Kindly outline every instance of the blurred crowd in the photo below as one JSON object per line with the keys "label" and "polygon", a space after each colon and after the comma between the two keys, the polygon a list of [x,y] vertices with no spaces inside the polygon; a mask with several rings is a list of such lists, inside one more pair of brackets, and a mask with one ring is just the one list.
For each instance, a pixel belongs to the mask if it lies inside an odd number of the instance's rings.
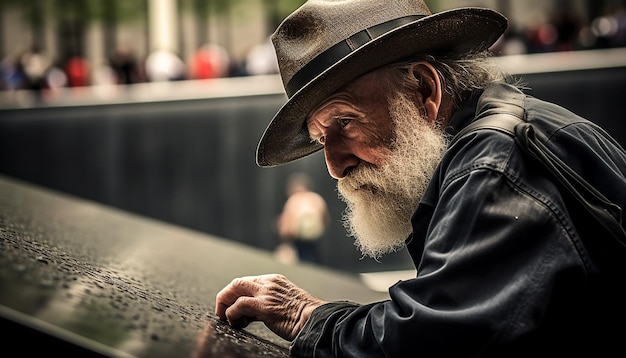
{"label": "blurred crowd", "polygon": [[581,50],[626,47],[626,11],[622,5],[618,4],[608,9],[606,13],[589,21],[584,20],[582,16],[573,10],[566,7],[560,8],[549,16],[548,20],[520,27],[512,23],[507,31],[495,46],[494,51],[501,55],[509,55]]}
{"label": "blurred crowd", "polygon": [[35,46],[25,51],[7,56],[2,60],[0,70],[0,90],[13,90],[26,89],[36,91],[66,87],[76,87],[118,84],[131,84],[145,82],[174,81],[193,79],[205,79],[252,75],[273,74],[278,72],[277,63],[270,41],[253,47],[243,61],[235,61],[223,47],[212,44],[207,44],[199,48],[188,58],[184,59],[173,51],[163,50],[153,51],[143,58],[139,58],[130,47],[121,47],[105,60],[93,63],[83,56],[77,55],[58,60],[54,59],[41,49]]}
{"label": "blurred crowd", "polygon": [[[27,89],[38,91],[55,88],[165,81],[171,81],[269,74],[278,73],[275,56],[271,43],[267,41],[252,48],[243,60],[236,60],[223,47],[213,44],[207,44],[199,48],[186,59],[173,52],[165,50],[155,51],[142,58],[137,57],[131,47],[121,47],[107,59],[92,64],[85,56],[70,56],[59,60],[51,58],[46,52],[35,46],[23,52],[10,55],[2,59],[0,70],[0,90],[10,90]],[[560,11],[553,14],[548,21],[519,28],[512,23],[508,31],[494,47],[494,53],[501,55],[506,55],[621,47],[626,46],[626,12],[621,5],[602,16],[589,21],[584,21],[574,12]]]}

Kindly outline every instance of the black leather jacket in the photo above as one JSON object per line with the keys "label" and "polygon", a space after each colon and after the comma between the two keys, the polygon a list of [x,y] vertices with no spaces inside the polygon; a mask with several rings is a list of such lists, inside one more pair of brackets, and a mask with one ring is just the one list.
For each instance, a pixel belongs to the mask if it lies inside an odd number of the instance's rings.
{"label": "black leather jacket", "polygon": [[[620,288],[626,278],[622,268],[609,268],[580,240],[582,231],[592,239],[598,234],[578,207],[567,204],[551,177],[546,175],[538,165],[518,148],[511,136],[493,131],[478,131],[465,136],[448,149],[412,219],[413,232],[406,245],[417,269],[416,278],[398,282],[389,289],[390,300],[364,305],[347,302],[334,302],[318,307],[291,346],[291,355],[323,357],[480,357],[555,356],[598,357],[611,356],[623,348],[620,338],[625,334],[626,299]],[[596,125],[558,106],[527,96],[523,106],[526,119],[545,137],[546,144],[607,197],[621,207],[626,206],[626,154],[619,144]],[[466,101],[450,121],[448,130],[453,134],[474,120],[477,115],[519,90],[507,84],[495,84]]]}

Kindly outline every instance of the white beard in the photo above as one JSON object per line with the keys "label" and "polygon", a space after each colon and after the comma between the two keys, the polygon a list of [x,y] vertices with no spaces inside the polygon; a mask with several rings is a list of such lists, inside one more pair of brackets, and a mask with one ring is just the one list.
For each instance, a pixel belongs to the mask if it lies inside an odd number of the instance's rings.
{"label": "white beard", "polygon": [[347,204],[343,217],[343,223],[349,235],[356,238],[355,244],[363,254],[376,259],[383,255],[401,248],[412,231],[411,217],[423,195],[432,176],[446,149],[448,141],[442,131],[426,122],[419,110],[407,97],[399,93],[389,100],[390,115],[395,125],[395,139],[388,155],[381,166],[377,167],[361,165],[347,176],[338,181],[339,198]]}

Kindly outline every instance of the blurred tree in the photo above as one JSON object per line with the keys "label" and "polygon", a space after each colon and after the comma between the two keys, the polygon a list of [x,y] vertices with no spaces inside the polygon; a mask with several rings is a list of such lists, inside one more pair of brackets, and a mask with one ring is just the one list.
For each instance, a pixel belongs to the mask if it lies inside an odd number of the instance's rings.
{"label": "blurred tree", "polygon": [[[59,25],[59,34],[68,45],[63,51],[74,52],[81,52],[81,38],[86,26],[91,22],[96,21],[102,22],[105,28],[105,45],[107,49],[114,49],[115,30],[118,24],[146,19],[148,0],[0,0],[0,10],[5,7],[18,7],[24,15],[24,22],[30,26],[33,32],[33,45],[43,47],[46,16],[51,16]],[[239,0],[178,0],[180,10],[192,12],[198,20],[198,30],[199,43],[205,43],[208,37],[207,28],[209,18],[213,15],[228,13]],[[269,28],[273,29],[277,27],[283,18],[305,2],[305,0],[262,0],[265,10]]]}
{"label": "blurred tree", "polygon": [[264,7],[266,10],[269,28],[273,29],[277,28],[284,18],[300,6],[306,1],[304,0],[263,0]]}
{"label": "blurred tree", "polygon": [[105,44],[108,48],[112,48],[116,24],[123,22],[128,22],[145,18],[147,5],[146,0],[109,0],[105,1],[99,0],[0,0],[0,10],[9,7],[19,8],[24,16],[23,20],[33,31],[33,41],[32,46],[44,49],[44,36],[46,17],[50,16],[58,25],[58,34],[65,46],[61,50],[61,55],[65,57],[82,53],[84,31],[88,23],[94,21],[101,21],[105,26]]}
{"label": "blurred tree", "polygon": [[179,2],[181,10],[191,12],[196,17],[197,23],[196,29],[198,42],[195,46],[200,46],[208,42],[209,35],[208,30],[208,23],[211,16],[221,14],[228,13],[233,6],[241,0],[181,0]]}
{"label": "blurred tree", "polygon": [[[208,23],[210,18],[223,14],[228,14],[243,0],[179,0],[181,10],[191,12],[197,20],[196,27],[197,42],[196,46],[201,46],[207,43],[209,38]],[[307,0],[261,0],[265,12],[264,16],[268,24],[268,28],[273,29],[277,27],[281,20]],[[228,30],[229,26],[225,26],[223,36],[226,43],[229,36]],[[227,15],[222,20],[229,23],[230,19]]]}
{"label": "blurred tree", "polygon": [[44,4],[45,0],[0,0],[0,11],[7,7],[19,7],[23,9],[22,13],[24,17],[23,20],[31,26],[33,33],[33,43],[29,45],[34,48],[39,48],[43,49],[44,41],[43,42],[44,24]]}
{"label": "blurred tree", "polygon": [[59,34],[64,41],[65,47],[61,50],[64,55],[78,55],[83,54],[82,44],[84,44],[83,34],[85,33],[86,26],[91,22],[97,21],[103,24],[105,32],[105,48],[110,51],[115,50],[115,35],[118,24],[142,20],[146,18],[147,8],[147,4],[146,0],[136,0],[132,1],[124,0],[109,0],[105,1],[97,0],[51,0],[54,4],[52,7],[53,11],[52,16],[59,22]]}

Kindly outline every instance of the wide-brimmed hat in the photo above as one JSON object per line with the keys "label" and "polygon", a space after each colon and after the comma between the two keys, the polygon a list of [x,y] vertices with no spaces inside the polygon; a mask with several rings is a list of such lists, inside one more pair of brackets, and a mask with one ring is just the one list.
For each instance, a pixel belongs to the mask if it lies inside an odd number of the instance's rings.
{"label": "wide-brimmed hat", "polygon": [[305,122],[306,116],[326,98],[353,80],[380,67],[409,58],[414,55],[428,53],[465,53],[486,50],[497,41],[507,27],[507,19],[496,11],[480,8],[461,8],[433,14],[422,0],[309,0],[282,22],[272,36],[283,83],[288,100],[279,110],[267,127],[257,147],[257,164],[263,168],[284,164],[306,156],[322,149],[321,145],[311,141]]}

